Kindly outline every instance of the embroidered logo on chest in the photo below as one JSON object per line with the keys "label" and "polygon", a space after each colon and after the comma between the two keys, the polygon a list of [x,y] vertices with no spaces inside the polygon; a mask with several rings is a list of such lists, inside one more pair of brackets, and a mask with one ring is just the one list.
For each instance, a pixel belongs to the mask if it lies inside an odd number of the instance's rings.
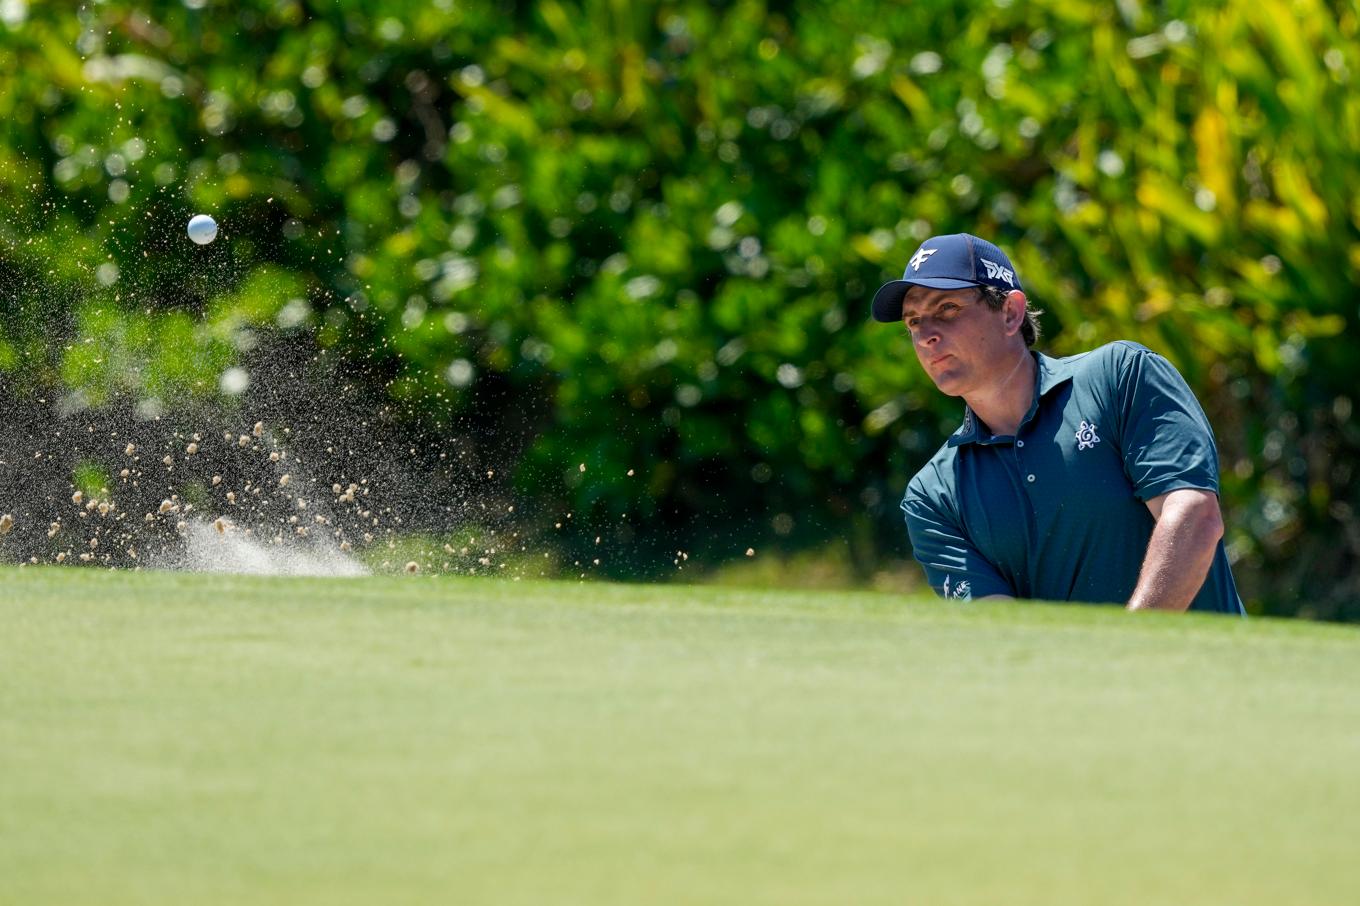
{"label": "embroidered logo on chest", "polygon": [[1078,450],[1085,450],[1094,447],[1100,440],[1096,433],[1097,428],[1095,424],[1082,420],[1075,436],[1077,443]]}

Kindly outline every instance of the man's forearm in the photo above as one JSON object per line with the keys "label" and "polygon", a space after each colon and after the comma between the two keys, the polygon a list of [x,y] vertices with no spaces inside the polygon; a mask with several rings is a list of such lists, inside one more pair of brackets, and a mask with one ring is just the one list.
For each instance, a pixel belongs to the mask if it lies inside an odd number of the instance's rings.
{"label": "man's forearm", "polygon": [[1223,528],[1216,497],[1195,497],[1187,495],[1185,500],[1169,499],[1162,508],[1151,538],[1137,585],[1127,605],[1129,610],[1155,609],[1181,611],[1187,609],[1202,586],[1212,562]]}

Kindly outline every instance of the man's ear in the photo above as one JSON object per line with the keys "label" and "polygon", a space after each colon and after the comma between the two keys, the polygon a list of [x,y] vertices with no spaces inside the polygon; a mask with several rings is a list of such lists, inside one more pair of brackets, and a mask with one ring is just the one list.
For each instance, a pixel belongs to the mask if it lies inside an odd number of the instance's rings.
{"label": "man's ear", "polygon": [[1003,306],[1004,324],[1008,336],[1013,335],[1019,331],[1024,323],[1027,301],[1025,294],[1020,290],[1011,290],[1007,295]]}

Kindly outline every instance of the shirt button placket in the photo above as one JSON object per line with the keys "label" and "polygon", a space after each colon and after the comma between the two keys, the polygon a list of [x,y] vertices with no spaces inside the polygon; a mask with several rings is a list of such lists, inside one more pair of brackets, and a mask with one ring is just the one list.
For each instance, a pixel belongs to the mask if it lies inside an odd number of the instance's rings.
{"label": "shirt button placket", "polygon": [[[1035,483],[1037,479],[1035,473],[1028,473],[1025,477],[1027,482],[1031,484]],[[1015,441],[1015,446],[1018,451],[1025,446],[1025,442],[1021,439],[1017,438]],[[1017,454],[1017,462],[1023,467],[1023,463],[1019,462],[1020,458]]]}

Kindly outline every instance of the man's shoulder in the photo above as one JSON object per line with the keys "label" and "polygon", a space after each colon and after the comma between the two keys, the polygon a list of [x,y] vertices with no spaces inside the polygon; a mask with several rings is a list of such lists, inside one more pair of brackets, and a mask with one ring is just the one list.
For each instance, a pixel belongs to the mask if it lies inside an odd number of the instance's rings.
{"label": "man's shoulder", "polygon": [[958,447],[946,441],[926,463],[917,471],[908,484],[905,499],[931,500],[951,496],[954,488]]}
{"label": "man's shoulder", "polygon": [[1126,340],[1117,340],[1074,355],[1059,358],[1047,357],[1043,360],[1045,386],[1052,386],[1056,381],[1071,380],[1073,384],[1100,399],[1112,402],[1117,394],[1116,388],[1124,386],[1129,379],[1137,380],[1148,362],[1156,360],[1166,367],[1171,367],[1167,361],[1153,350],[1139,343]]}
{"label": "man's shoulder", "polygon": [[1131,360],[1144,355],[1156,355],[1154,351],[1139,343],[1127,340],[1117,340],[1102,345],[1087,351],[1064,357],[1050,357],[1057,367],[1064,369],[1074,375],[1087,374],[1111,368],[1119,368]]}

